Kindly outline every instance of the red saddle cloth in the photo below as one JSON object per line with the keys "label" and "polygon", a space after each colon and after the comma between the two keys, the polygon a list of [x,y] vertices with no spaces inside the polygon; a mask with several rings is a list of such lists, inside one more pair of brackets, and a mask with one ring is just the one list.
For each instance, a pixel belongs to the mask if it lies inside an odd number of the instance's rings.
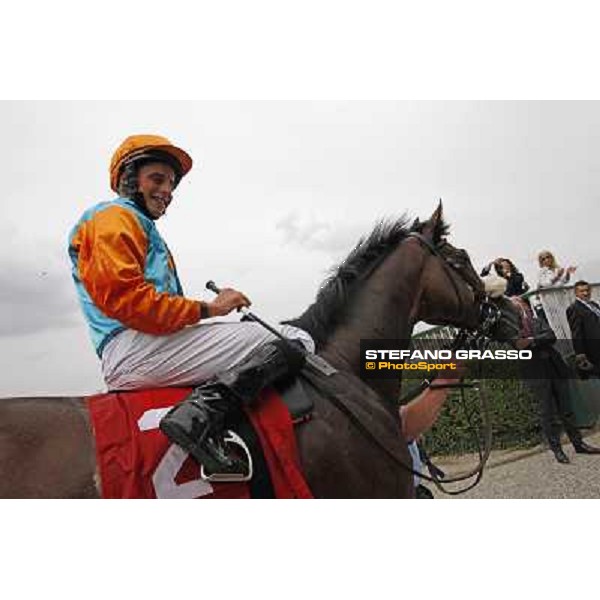
{"label": "red saddle cloth", "polygon": [[[96,445],[96,454],[103,498],[251,498],[248,482],[217,483],[200,479],[200,467],[184,450],[169,441],[158,428],[159,421],[166,412],[190,393],[191,388],[164,388],[158,389],[97,395],[87,399]],[[246,411],[260,441],[270,474],[276,498],[312,498],[311,493],[300,469],[292,422],[287,408],[275,391],[269,389],[264,391],[256,408]]]}

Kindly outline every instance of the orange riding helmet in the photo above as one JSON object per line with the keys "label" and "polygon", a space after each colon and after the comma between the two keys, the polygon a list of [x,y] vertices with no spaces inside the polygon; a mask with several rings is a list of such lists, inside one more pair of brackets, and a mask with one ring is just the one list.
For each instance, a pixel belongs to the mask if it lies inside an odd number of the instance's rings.
{"label": "orange riding helmet", "polygon": [[126,163],[137,156],[141,157],[149,152],[156,151],[166,154],[176,162],[180,166],[179,178],[184,176],[192,169],[192,159],[185,151],[180,148],[175,146],[166,138],[162,136],[149,134],[141,134],[127,137],[120,145],[114,153],[110,163],[110,184],[113,191],[118,192],[119,178],[123,168]]}

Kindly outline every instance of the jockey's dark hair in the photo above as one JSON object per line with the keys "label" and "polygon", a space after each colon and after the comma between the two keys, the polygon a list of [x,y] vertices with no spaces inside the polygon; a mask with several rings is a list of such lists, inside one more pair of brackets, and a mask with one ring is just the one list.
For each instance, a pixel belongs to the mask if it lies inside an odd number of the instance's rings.
{"label": "jockey's dark hair", "polygon": [[[334,267],[321,286],[314,302],[300,317],[283,322],[296,326],[309,332],[313,338],[318,349],[324,344],[336,327],[344,321],[348,314],[348,309],[359,287],[357,283],[367,278],[388,255],[413,231],[421,232],[426,223],[416,220],[409,226],[407,217],[404,215],[395,221],[384,220],[378,223],[368,237],[361,238],[345,260],[339,265]],[[433,236],[434,245],[438,243],[448,234],[449,228],[441,218],[437,223]]]}
{"label": "jockey's dark hair", "polygon": [[123,169],[120,176],[118,188],[118,192],[121,197],[133,198],[133,197],[137,192],[138,185],[137,180],[138,167],[133,163],[128,163]]}
{"label": "jockey's dark hair", "polygon": [[129,163],[124,167],[119,181],[118,192],[120,197],[129,198],[134,201],[137,206],[143,213],[147,217],[153,220],[156,220],[147,209],[142,192],[138,192],[138,175],[139,165],[133,163]]}

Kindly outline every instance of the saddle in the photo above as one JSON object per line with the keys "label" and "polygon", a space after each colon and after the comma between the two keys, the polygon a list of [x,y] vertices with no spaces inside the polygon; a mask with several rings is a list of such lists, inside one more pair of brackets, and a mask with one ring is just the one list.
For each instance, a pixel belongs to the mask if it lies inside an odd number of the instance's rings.
{"label": "saddle", "polygon": [[301,471],[293,428],[311,418],[314,405],[304,382],[300,376],[278,390],[271,388],[264,389],[254,407],[232,412],[227,422],[230,443],[240,445],[250,458],[251,472],[247,479],[226,483],[217,477],[205,478],[201,477],[201,467],[180,447],[171,443],[158,428],[159,421],[171,407],[180,402],[191,392],[191,388],[170,388],[102,394],[88,398],[88,407],[96,442],[96,451],[102,497],[111,498],[308,498],[312,497]]}

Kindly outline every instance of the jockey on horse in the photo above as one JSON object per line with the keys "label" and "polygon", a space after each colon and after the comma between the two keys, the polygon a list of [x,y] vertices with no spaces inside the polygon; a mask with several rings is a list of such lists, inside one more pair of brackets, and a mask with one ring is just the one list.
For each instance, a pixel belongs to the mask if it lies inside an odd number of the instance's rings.
{"label": "jockey on horse", "polygon": [[205,323],[208,318],[227,315],[234,310],[249,306],[251,301],[242,293],[230,288],[221,290],[212,302],[205,302],[184,296],[173,258],[156,225],[173,199],[173,192],[192,166],[192,159],[185,151],[159,135],[133,135],[124,140],[114,153],[110,165],[110,184],[117,197],[86,210],[69,235],[69,252],[76,289],[109,390],[130,390],[153,387],[178,386],[197,386],[192,394],[163,417],[159,428],[172,440],[202,463],[208,472],[243,473],[245,466],[224,443],[224,419],[232,408],[251,403],[264,386],[299,373],[304,364],[307,351],[314,352],[314,342],[307,332],[289,325],[280,326],[281,333],[291,341],[280,339],[256,323],[247,322]]}

